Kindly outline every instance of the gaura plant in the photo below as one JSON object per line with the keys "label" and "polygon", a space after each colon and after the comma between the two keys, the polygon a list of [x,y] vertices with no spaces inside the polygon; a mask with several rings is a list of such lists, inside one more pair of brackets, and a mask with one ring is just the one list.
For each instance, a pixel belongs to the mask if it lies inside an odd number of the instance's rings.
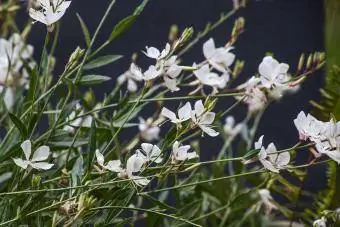
{"label": "gaura plant", "polygon": [[[114,25],[110,36],[102,44],[96,39],[116,2],[111,0],[95,32],[91,34],[82,16],[68,14],[68,8],[72,7],[72,1],[58,0],[27,1],[27,12],[30,22],[22,30],[18,30],[15,21],[16,12],[23,5],[16,1],[0,2],[0,19],[6,21],[0,30],[1,130],[0,155],[0,226],[61,226],[106,225],[122,226],[143,223],[150,226],[329,226],[339,224],[339,210],[325,207],[321,210],[317,202],[312,206],[303,206],[303,211],[296,209],[300,194],[304,193],[313,200],[314,194],[302,190],[301,186],[291,183],[303,181],[308,168],[324,163],[340,163],[340,124],[334,116],[321,120],[302,110],[292,122],[291,127],[297,127],[296,144],[278,149],[273,142],[265,147],[264,136],[255,139],[257,129],[264,111],[272,103],[291,95],[297,95],[301,84],[325,64],[325,54],[320,52],[302,54],[296,65],[297,71],[292,73],[288,64],[276,60],[274,55],[260,56],[262,60],[246,81],[235,83],[246,62],[237,58],[237,40],[244,30],[246,20],[241,17],[236,19],[228,41],[216,43],[209,33],[246,5],[244,1],[233,1],[234,7],[229,13],[221,15],[218,21],[208,24],[203,31],[196,34],[192,28],[186,28],[181,32],[175,27],[171,28],[169,38],[161,47],[146,46],[139,56],[151,60],[151,65],[142,65],[134,56],[127,70],[114,78],[93,73],[101,67],[115,63],[123,56],[117,55],[101,55],[102,51],[136,21],[150,1],[145,0],[129,15]],[[54,73],[54,52],[57,47],[60,22],[65,15],[77,17],[83,32],[86,46],[75,47],[60,75]],[[39,62],[33,58],[34,47],[26,41],[32,26],[46,26],[46,37]],[[200,145],[203,136],[209,142],[224,141],[219,153],[212,161],[201,160],[200,154],[210,152]],[[110,80],[116,80],[115,86],[101,101],[97,100],[91,88]],[[204,42],[201,48],[203,58],[198,57],[192,64],[184,64],[185,54],[200,41]],[[296,153],[304,151],[309,153],[309,161],[301,165],[295,163]],[[237,123],[231,112],[236,108],[244,106],[245,118]],[[217,104],[227,97],[235,103],[222,109]],[[144,112],[151,106],[154,112],[147,116]],[[286,200],[276,199],[276,195],[282,195]],[[128,136],[120,135],[126,131]],[[237,147],[237,152],[231,151]]]}

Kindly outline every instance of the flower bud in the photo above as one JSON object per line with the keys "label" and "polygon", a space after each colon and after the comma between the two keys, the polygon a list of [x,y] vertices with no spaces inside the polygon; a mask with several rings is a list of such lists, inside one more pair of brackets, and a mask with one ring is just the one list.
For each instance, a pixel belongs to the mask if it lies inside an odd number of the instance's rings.
{"label": "flower bud", "polygon": [[305,60],[305,54],[302,53],[299,59],[298,68],[297,66],[297,71],[300,72],[302,71]]}

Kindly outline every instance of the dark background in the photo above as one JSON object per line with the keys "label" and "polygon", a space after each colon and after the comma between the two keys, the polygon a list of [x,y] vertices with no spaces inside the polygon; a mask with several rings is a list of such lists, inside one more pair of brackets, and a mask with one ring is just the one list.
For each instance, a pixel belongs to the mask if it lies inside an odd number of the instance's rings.
{"label": "dark background", "polygon": [[[213,36],[217,46],[223,45],[230,35],[234,19],[238,16],[244,17],[246,21],[245,31],[236,43],[234,52],[238,58],[246,61],[246,65],[240,81],[244,81],[257,72],[257,68],[266,52],[273,52],[278,60],[288,63],[291,67],[291,73],[295,70],[300,54],[324,50],[323,33],[323,27],[324,17],[322,0],[264,0],[260,1],[250,0],[247,8],[241,10],[234,16],[206,37],[203,41]],[[146,45],[162,48],[167,40],[169,28],[172,24],[176,24],[182,29],[192,25],[196,31],[202,30],[207,22],[217,20],[221,12],[228,12],[232,7],[232,0],[151,0],[138,20],[130,29],[111,44],[102,54],[123,54],[125,58],[110,66],[103,68],[100,73],[113,77],[112,81],[106,84],[95,87],[96,95],[101,98],[103,91],[110,91],[117,77],[129,67],[131,53],[143,50]],[[323,71],[319,71],[309,78],[302,86],[297,94],[285,96],[282,100],[271,105],[265,113],[258,130],[258,135],[265,135],[265,145],[272,141],[281,149],[297,143],[297,132],[293,124],[293,120],[301,110],[310,113],[311,107],[308,103],[310,99],[319,100],[318,90],[324,83]],[[78,45],[85,47],[81,29],[75,13],[79,13],[93,33],[110,1],[106,0],[73,0],[71,6],[62,20],[61,32],[58,47],[55,53],[57,60],[56,74],[62,70],[70,54]],[[97,45],[104,42],[110,34],[113,26],[120,20],[131,13],[140,1],[134,0],[117,0],[115,6],[97,40]],[[45,35],[45,27],[37,22],[34,26],[28,42],[34,45],[36,58],[39,58]],[[194,61],[200,62],[202,58],[202,42],[184,56],[184,63],[190,64]],[[311,190],[316,190],[320,189],[320,184],[315,184],[315,177],[322,179],[320,168],[313,168],[311,173],[313,177],[305,182]],[[214,139],[209,138],[210,143],[203,143],[203,149],[211,152],[221,147],[221,141],[211,143]],[[225,109],[233,102],[228,99],[224,99],[219,103],[220,107]],[[211,159],[215,153],[201,153],[202,159]],[[27,18],[27,13],[23,11],[19,16],[19,21],[24,22]],[[244,113],[240,110],[234,114],[239,121],[243,118]],[[306,161],[307,152],[297,160],[302,162]]]}

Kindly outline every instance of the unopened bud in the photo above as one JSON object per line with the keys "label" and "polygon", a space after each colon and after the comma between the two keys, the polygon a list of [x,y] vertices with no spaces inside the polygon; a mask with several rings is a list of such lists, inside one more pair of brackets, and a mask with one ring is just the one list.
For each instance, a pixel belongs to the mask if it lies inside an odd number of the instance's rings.
{"label": "unopened bud", "polygon": [[243,70],[245,63],[244,61],[237,60],[234,67],[232,75],[233,79],[237,78],[237,77]]}
{"label": "unopened bud", "polygon": [[77,63],[79,59],[83,56],[84,52],[85,51],[78,46],[73,52],[70,57],[66,67],[69,68],[73,68]]}
{"label": "unopened bud", "polygon": [[300,72],[302,71],[305,60],[305,55],[303,54],[302,53],[299,59],[298,68],[297,66],[297,71]]}
{"label": "unopened bud", "polygon": [[35,175],[35,173],[32,177],[31,183],[32,187],[32,188],[36,189],[39,188],[41,181],[41,177],[39,175]]}
{"label": "unopened bud", "polygon": [[308,59],[306,65],[306,69],[310,69],[312,67],[313,59],[313,55],[311,54],[309,54]]}
{"label": "unopened bud", "polygon": [[177,25],[175,24],[171,26],[170,29],[168,37],[169,42],[171,42],[171,43],[175,41],[176,39],[177,41],[179,29]]}

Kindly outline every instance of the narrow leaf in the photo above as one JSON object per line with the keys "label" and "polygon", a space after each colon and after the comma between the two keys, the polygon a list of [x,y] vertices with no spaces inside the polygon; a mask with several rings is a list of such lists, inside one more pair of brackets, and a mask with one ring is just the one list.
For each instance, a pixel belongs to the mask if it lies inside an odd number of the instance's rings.
{"label": "narrow leaf", "polygon": [[85,41],[88,48],[90,45],[91,39],[89,31],[87,26],[79,14],[78,13],[76,14],[80,23],[84,36]]}
{"label": "narrow leaf", "polygon": [[248,160],[253,158],[257,156],[261,149],[255,149],[248,151],[243,157],[244,160]]}
{"label": "narrow leaf", "polygon": [[79,84],[84,85],[88,85],[99,84],[107,81],[111,79],[110,77],[99,75],[87,75],[85,76],[84,76],[80,79]]}
{"label": "narrow leaf", "polygon": [[87,63],[84,67],[85,70],[93,69],[101,67],[107,65],[116,61],[123,57],[122,55],[106,55],[108,56],[103,56],[99,57],[96,59]]}
{"label": "narrow leaf", "polygon": [[28,134],[28,131],[26,127],[21,121],[21,120],[14,115],[15,114],[9,113],[9,116],[11,120],[15,125],[19,131],[23,139],[26,139]]}
{"label": "narrow leaf", "polygon": [[149,0],[144,0],[136,9],[132,15],[126,17],[117,24],[115,26],[112,31],[108,41],[110,42],[116,38],[129,28],[134,23],[137,18],[141,13],[145,7]]}
{"label": "narrow leaf", "polygon": [[87,171],[90,171],[91,169],[92,164],[94,155],[96,148],[96,127],[95,120],[92,120],[92,123],[89,138],[88,154],[88,158]]}

